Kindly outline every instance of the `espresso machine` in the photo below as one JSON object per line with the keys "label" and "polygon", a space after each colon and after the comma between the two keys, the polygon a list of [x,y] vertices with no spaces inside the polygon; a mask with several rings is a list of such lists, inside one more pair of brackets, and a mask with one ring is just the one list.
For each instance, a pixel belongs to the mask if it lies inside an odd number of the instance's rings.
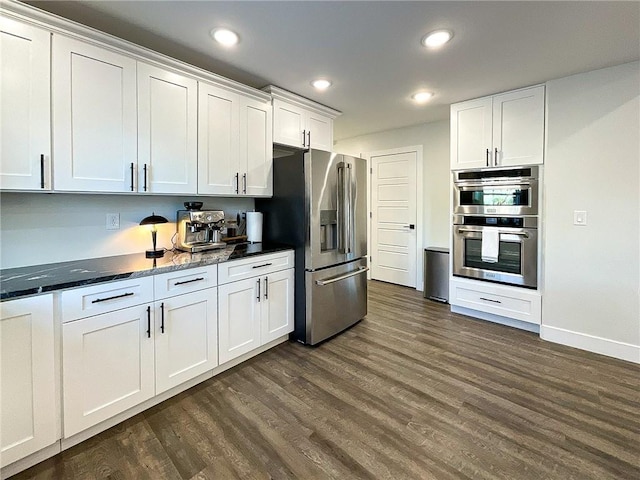
{"label": "espresso machine", "polygon": [[179,210],[177,213],[177,239],[176,248],[183,251],[194,253],[212,249],[221,248],[225,247],[226,243],[221,241],[221,230],[225,225],[224,212],[220,210],[201,210],[202,202],[185,202],[185,206],[186,210]]}

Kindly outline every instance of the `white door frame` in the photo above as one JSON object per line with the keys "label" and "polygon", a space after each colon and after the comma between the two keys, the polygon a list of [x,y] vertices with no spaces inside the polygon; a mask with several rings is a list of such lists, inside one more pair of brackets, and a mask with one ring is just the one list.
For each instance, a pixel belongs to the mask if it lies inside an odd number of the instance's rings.
{"label": "white door frame", "polygon": [[[373,255],[370,250],[371,244],[371,214],[372,210],[371,199],[372,174],[371,157],[376,156],[401,154],[404,153],[416,153],[416,222],[417,226],[416,231],[416,260],[418,263],[416,270],[416,290],[423,291],[424,286],[423,269],[423,237],[425,225],[423,205],[424,201],[423,186],[424,182],[423,177],[423,145],[410,146],[385,150],[363,153],[359,156],[367,160],[368,177],[367,200],[367,208],[368,212],[367,221],[367,242],[369,259]],[[367,278],[371,280],[371,269],[367,274]]]}

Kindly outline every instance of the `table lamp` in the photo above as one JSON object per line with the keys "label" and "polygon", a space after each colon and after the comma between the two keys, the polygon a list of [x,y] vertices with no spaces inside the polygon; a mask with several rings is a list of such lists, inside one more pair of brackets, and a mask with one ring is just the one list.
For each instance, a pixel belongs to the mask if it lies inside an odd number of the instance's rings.
{"label": "table lamp", "polygon": [[144,218],[140,223],[140,225],[150,225],[152,226],[151,230],[152,238],[153,249],[147,250],[145,254],[146,258],[158,258],[163,257],[165,251],[163,248],[159,249],[156,248],[157,236],[157,232],[156,225],[159,224],[168,223],[167,219],[152,212],[152,215]]}

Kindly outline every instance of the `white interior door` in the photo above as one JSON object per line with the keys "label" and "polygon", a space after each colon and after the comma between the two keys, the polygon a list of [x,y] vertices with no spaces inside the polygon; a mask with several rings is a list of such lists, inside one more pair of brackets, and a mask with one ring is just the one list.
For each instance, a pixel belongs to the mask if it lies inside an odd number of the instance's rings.
{"label": "white interior door", "polygon": [[417,151],[406,151],[397,153],[381,154],[372,154],[370,158],[371,174],[371,278],[405,286],[416,287],[417,251],[417,234],[418,230],[417,219]]}

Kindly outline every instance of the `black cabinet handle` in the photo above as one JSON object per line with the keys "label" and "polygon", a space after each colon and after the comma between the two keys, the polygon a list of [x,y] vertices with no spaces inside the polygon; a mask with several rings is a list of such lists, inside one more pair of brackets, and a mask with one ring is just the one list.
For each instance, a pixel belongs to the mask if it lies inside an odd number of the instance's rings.
{"label": "black cabinet handle", "polygon": [[151,339],[151,308],[149,305],[147,308],[147,319],[148,327],[146,332],[149,339],[150,337]]}
{"label": "black cabinet handle", "polygon": [[260,268],[261,268],[272,265],[272,263],[264,263],[266,264],[252,266],[253,269]]}
{"label": "black cabinet handle", "polygon": [[264,282],[265,282],[264,289],[265,290],[264,294],[264,298],[267,299],[268,299],[268,277],[265,277]]}
{"label": "black cabinet handle", "polygon": [[489,164],[489,150],[487,147],[486,152],[486,165],[488,168]]}
{"label": "black cabinet handle", "polygon": [[501,304],[502,302],[497,300],[485,298],[484,297],[480,297],[480,299],[486,301],[494,303]]}
{"label": "black cabinet handle", "polygon": [[495,149],[494,162],[494,166],[497,166],[498,164],[498,150],[496,147]]}
{"label": "black cabinet handle", "polygon": [[239,173],[236,173],[235,176],[235,184],[236,182],[235,193],[238,194],[239,192]]}
{"label": "black cabinet handle", "polygon": [[174,286],[176,286],[190,283],[204,280],[204,277],[200,277],[189,280],[177,282],[174,283]]}
{"label": "black cabinet handle", "polygon": [[133,292],[129,292],[123,294],[109,297],[105,298],[100,298],[96,299],[91,302],[93,304],[107,301],[121,298],[131,296],[135,295],[134,294]]}
{"label": "black cabinet handle", "polygon": [[130,165],[131,180],[130,189],[132,191],[134,191],[134,164],[133,161]]}
{"label": "black cabinet handle", "polygon": [[147,189],[147,165],[145,162],[143,169],[144,177],[143,189],[146,193]]}
{"label": "black cabinet handle", "polygon": [[305,141],[306,143],[306,130],[307,129],[303,130],[302,134],[303,146],[304,147],[306,146]]}
{"label": "black cabinet handle", "polygon": [[257,279],[257,297],[256,297],[259,303],[261,300],[261,292],[260,294],[261,287],[260,289],[261,284],[260,279]]}
{"label": "black cabinet handle", "polygon": [[307,133],[307,147],[311,148],[310,139],[311,131],[309,130]]}
{"label": "black cabinet handle", "polygon": [[161,333],[165,334],[164,333],[165,330],[164,325],[164,303],[161,303],[160,310],[161,308],[161,327],[160,325]]}
{"label": "black cabinet handle", "polygon": [[246,194],[247,192],[247,174],[245,173],[243,173],[243,194]]}
{"label": "black cabinet handle", "polygon": [[45,171],[45,155],[41,153],[40,160],[40,164],[41,184],[41,189],[45,189],[45,177],[44,179]]}

